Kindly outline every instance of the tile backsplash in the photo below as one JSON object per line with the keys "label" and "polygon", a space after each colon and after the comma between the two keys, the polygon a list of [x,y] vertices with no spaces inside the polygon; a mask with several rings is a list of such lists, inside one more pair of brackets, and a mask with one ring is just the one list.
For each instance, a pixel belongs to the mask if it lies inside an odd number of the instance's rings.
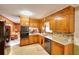
{"label": "tile backsplash", "polygon": [[29,33],[38,33],[39,31],[40,30],[36,27],[29,27]]}

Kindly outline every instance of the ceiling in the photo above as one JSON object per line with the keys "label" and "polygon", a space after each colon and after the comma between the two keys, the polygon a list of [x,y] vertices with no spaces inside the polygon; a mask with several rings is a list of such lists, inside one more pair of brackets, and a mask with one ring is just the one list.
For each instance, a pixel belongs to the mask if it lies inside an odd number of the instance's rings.
{"label": "ceiling", "polygon": [[79,6],[79,5],[75,5],[63,4],[0,4],[0,14],[4,16],[12,21],[16,23],[20,23],[20,20],[18,16],[22,15],[20,14],[20,10],[21,11],[25,10],[30,11],[34,14],[30,17],[32,18],[39,19],[54,13],[68,6],[75,6],[73,7]]}
{"label": "ceiling", "polygon": [[[70,5],[64,4],[0,4],[0,14],[4,14],[15,15],[19,15],[17,16],[21,15],[20,12],[20,11],[24,10],[28,10],[32,12],[33,12],[34,15],[30,17],[37,18],[42,18],[48,15],[58,11]],[[76,5],[71,5],[74,6],[78,6]]]}

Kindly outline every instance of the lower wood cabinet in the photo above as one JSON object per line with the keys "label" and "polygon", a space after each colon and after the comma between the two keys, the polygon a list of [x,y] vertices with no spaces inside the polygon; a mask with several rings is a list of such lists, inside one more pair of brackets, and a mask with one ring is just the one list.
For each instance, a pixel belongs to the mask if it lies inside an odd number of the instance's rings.
{"label": "lower wood cabinet", "polygon": [[25,38],[20,40],[20,46],[24,46],[25,45],[37,43],[41,45],[43,48],[44,46],[44,37],[39,35],[29,35],[29,38]]}
{"label": "lower wood cabinet", "polygon": [[74,47],[73,48],[74,45],[73,44],[63,45],[53,41],[51,41],[51,55],[73,55]]}
{"label": "lower wood cabinet", "polygon": [[24,38],[20,40],[20,46],[23,46],[29,44],[29,38]]}
{"label": "lower wood cabinet", "polygon": [[34,39],[33,35],[30,35],[29,38],[29,44],[33,44],[34,43],[33,40]]}
{"label": "lower wood cabinet", "polygon": [[56,42],[52,41],[51,42],[51,55],[63,55],[64,53],[64,46]]}
{"label": "lower wood cabinet", "polygon": [[64,47],[64,53],[65,51],[64,55],[74,55],[74,44],[69,44]]}
{"label": "lower wood cabinet", "polygon": [[38,43],[38,38],[39,40],[38,36],[39,35],[29,35],[29,44]]}
{"label": "lower wood cabinet", "polygon": [[39,36],[38,42],[44,49],[45,45],[45,40],[43,36]]}
{"label": "lower wood cabinet", "polygon": [[34,36],[33,41],[34,43],[38,43],[38,39],[39,39],[38,35],[34,35],[33,38]]}
{"label": "lower wood cabinet", "polygon": [[29,44],[37,43],[41,45],[43,48],[44,46],[44,37],[39,35],[29,35]]}

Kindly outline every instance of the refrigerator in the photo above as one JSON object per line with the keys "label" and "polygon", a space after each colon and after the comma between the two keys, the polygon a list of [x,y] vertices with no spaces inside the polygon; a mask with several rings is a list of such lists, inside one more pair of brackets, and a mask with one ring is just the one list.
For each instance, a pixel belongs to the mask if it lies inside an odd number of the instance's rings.
{"label": "refrigerator", "polygon": [[4,26],[5,22],[0,20],[0,55],[4,55],[4,51],[5,39],[5,27]]}

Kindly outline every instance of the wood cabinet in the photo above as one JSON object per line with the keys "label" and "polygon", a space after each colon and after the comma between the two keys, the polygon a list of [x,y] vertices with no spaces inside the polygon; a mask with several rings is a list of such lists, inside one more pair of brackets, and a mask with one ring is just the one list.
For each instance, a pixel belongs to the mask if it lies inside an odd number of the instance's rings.
{"label": "wood cabinet", "polygon": [[39,28],[39,20],[35,19],[30,19],[29,22],[29,26],[31,27],[35,27]]}
{"label": "wood cabinet", "polygon": [[20,25],[23,26],[29,26],[29,18],[25,16],[20,16]]}
{"label": "wood cabinet", "polygon": [[69,44],[64,47],[64,53],[65,51],[64,55],[74,55],[74,44]]}
{"label": "wood cabinet", "polygon": [[38,25],[39,23],[39,28],[40,32],[44,32],[44,28],[43,30],[44,24],[44,19],[40,19]]}
{"label": "wood cabinet", "polygon": [[29,44],[37,43],[39,38],[38,39],[38,35],[29,35]]}
{"label": "wood cabinet", "polygon": [[60,44],[56,43],[58,42],[51,41],[51,55],[64,55],[64,46]]}
{"label": "wood cabinet", "polygon": [[29,44],[33,44],[34,43],[33,39],[34,39],[33,35],[29,35]]}
{"label": "wood cabinet", "polygon": [[54,31],[55,33],[55,22],[54,17],[49,17],[49,19],[50,29]]}
{"label": "wood cabinet", "polygon": [[21,39],[20,42],[20,46],[24,46],[29,44],[29,39],[27,38],[23,38],[25,39]]}
{"label": "wood cabinet", "polygon": [[51,41],[51,55],[73,55],[73,53],[74,49],[73,51],[74,47],[73,48],[74,45],[73,44],[63,45],[53,41]]}
{"label": "wood cabinet", "polygon": [[64,9],[57,12],[45,18],[49,20],[50,24],[50,29],[52,29],[54,33],[55,32],[74,32],[74,18],[75,14],[74,7],[68,6],[70,7],[64,8]]}
{"label": "wood cabinet", "polygon": [[39,35],[38,43],[44,48],[45,46],[45,41],[44,37]]}
{"label": "wood cabinet", "polygon": [[39,35],[29,35],[29,44],[37,43],[41,45],[43,48],[44,46],[44,37]]}
{"label": "wood cabinet", "polygon": [[38,43],[38,39],[39,39],[38,35],[35,35],[34,38],[33,42],[36,43]]}

